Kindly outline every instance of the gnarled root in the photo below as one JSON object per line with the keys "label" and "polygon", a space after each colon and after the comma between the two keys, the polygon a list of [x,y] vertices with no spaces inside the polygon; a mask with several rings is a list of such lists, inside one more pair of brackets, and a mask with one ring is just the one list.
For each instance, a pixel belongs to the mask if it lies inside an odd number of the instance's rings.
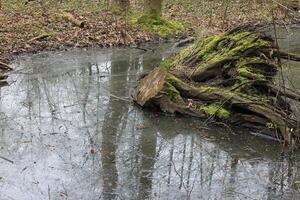
{"label": "gnarled root", "polygon": [[281,86],[275,84],[274,78],[281,67],[276,63],[278,55],[282,58],[288,58],[292,60],[300,61],[300,57],[274,49],[275,44],[273,40],[262,33],[251,31],[244,31],[238,28],[233,31],[210,37],[202,41],[197,41],[191,46],[183,50],[172,59],[169,66],[162,65],[161,67],[156,68],[141,80],[135,91],[134,100],[137,104],[144,107],[153,106],[161,109],[162,111],[170,113],[178,113],[203,118],[220,120],[235,125],[241,125],[253,129],[260,127],[264,134],[275,138],[284,142],[284,144],[293,147],[300,146],[299,137],[299,119],[295,118],[289,102],[293,101],[298,104],[300,101],[300,95],[297,91]]}

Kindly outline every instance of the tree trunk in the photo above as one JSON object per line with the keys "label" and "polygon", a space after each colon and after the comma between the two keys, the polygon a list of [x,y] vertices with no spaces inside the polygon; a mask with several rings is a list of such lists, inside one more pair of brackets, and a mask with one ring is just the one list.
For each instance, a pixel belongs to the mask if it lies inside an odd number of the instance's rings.
{"label": "tree trunk", "polygon": [[112,0],[110,3],[110,7],[112,11],[118,13],[122,13],[128,10],[130,5],[130,1],[128,0]]}
{"label": "tree trunk", "polygon": [[145,0],[144,8],[144,12],[148,15],[155,17],[160,16],[162,12],[162,0]]}

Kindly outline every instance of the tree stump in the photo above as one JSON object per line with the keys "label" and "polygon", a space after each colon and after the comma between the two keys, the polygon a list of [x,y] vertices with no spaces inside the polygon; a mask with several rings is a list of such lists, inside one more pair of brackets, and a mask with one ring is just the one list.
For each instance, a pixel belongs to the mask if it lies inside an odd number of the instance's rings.
{"label": "tree stump", "polygon": [[300,146],[299,133],[299,120],[291,108],[291,102],[299,103],[300,99],[300,94],[296,91],[276,83],[275,78],[281,70],[281,64],[280,59],[287,59],[300,61],[299,56],[280,51],[277,47],[273,39],[262,32],[257,31],[252,28],[244,28],[236,28],[227,32],[211,36],[204,39],[198,39],[195,43],[181,51],[171,59],[163,61],[160,66],[151,71],[147,76],[140,80],[133,96],[135,102],[142,107],[154,107],[168,113],[175,113],[222,121],[231,125],[242,126],[253,129],[262,131],[262,133],[280,140],[286,145],[293,148]]}

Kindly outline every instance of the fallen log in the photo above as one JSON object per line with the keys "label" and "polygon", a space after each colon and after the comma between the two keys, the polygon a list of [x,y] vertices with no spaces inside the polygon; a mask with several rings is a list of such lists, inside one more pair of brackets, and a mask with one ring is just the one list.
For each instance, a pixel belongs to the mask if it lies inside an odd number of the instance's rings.
{"label": "fallen log", "polygon": [[278,62],[278,56],[282,58],[298,61],[299,56],[280,51],[276,47],[275,41],[271,38],[263,33],[251,28],[236,28],[228,32],[216,35],[197,41],[193,44],[180,52],[169,60],[162,62],[160,66],[156,68],[140,80],[133,95],[134,102],[143,107],[154,107],[169,113],[176,113],[220,121],[257,130],[258,128],[264,130],[263,134],[275,138],[291,148],[300,147],[300,128],[299,130],[300,120],[296,118],[291,108],[290,103],[295,102],[298,106],[300,102],[300,94],[296,91],[276,84],[275,78],[279,72],[281,66]]}
{"label": "fallen log", "polygon": [[83,21],[76,19],[73,14],[66,12],[64,12],[59,15],[65,20],[69,22],[70,22],[78,27],[83,28],[86,26],[86,23]]}

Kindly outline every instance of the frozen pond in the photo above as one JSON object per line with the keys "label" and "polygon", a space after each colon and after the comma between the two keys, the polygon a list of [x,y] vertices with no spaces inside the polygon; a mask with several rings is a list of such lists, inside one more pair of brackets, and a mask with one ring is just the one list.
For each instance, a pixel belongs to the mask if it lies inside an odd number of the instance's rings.
{"label": "frozen pond", "polygon": [[[275,142],[252,135],[244,130],[232,130],[226,126],[208,127],[196,119],[168,116],[142,110],[131,103],[130,96],[140,73],[151,70],[160,60],[171,54],[169,44],[150,47],[154,50],[145,52],[135,49],[124,49],[102,50],[96,49],[43,53],[32,56],[23,56],[14,61],[15,70],[9,79],[10,86],[0,88],[0,200],[55,200],[142,199],[168,199],[172,200],[195,199],[300,199],[300,156],[298,152],[292,160],[281,155],[281,146]],[[282,46],[296,52],[300,52],[300,33],[288,35],[292,45],[281,39]],[[300,88],[300,67],[292,63],[288,71],[297,88]]]}

